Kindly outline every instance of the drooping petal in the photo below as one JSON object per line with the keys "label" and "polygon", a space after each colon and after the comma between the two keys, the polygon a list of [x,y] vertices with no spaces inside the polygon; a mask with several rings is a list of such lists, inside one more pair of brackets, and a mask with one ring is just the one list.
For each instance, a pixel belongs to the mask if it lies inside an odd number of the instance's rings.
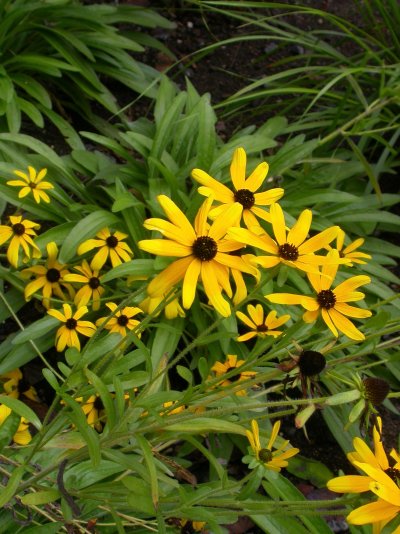
{"label": "drooping petal", "polygon": [[96,270],[100,270],[103,266],[107,260],[109,253],[110,249],[106,246],[102,246],[99,250],[95,255],[91,261],[90,265],[92,269]]}
{"label": "drooping petal", "polygon": [[338,337],[338,330],[341,330],[338,326],[333,320],[331,316],[330,312],[332,312],[332,309],[328,311],[324,308],[321,308],[321,315],[324,321],[335,337]]}
{"label": "drooping petal", "polygon": [[359,331],[352,322],[334,308],[329,310],[329,314],[333,322],[338,330],[345,334],[349,338],[357,341],[361,341],[365,339],[364,334]]}
{"label": "drooping petal", "polygon": [[307,323],[311,323],[315,322],[318,318],[320,311],[318,308],[317,310],[311,311],[306,311],[303,315],[302,317],[304,322]]}
{"label": "drooping petal", "polygon": [[337,302],[335,305],[335,310],[336,310],[346,316],[356,318],[366,318],[371,316],[372,312],[369,310],[364,309],[355,307],[342,302]]}
{"label": "drooping petal", "polygon": [[155,277],[150,283],[147,289],[148,294],[151,296],[165,295],[173,287],[183,278],[188,267],[193,260],[193,256],[189,256],[175,261]]}
{"label": "drooping petal", "polygon": [[185,274],[183,282],[182,295],[182,300],[183,306],[186,310],[190,308],[194,300],[196,292],[198,280],[200,274],[202,262],[195,257],[188,267]]}
{"label": "drooping petal", "polygon": [[229,303],[222,297],[221,288],[218,283],[215,277],[213,271],[211,262],[202,262],[201,269],[201,277],[205,292],[211,303],[214,307],[222,316],[227,317],[231,316],[231,309]]}
{"label": "drooping petal", "polygon": [[382,500],[376,501],[357,508],[350,513],[345,519],[351,524],[360,525],[379,522],[377,521],[389,520],[396,516],[398,512],[398,507],[395,506]]}

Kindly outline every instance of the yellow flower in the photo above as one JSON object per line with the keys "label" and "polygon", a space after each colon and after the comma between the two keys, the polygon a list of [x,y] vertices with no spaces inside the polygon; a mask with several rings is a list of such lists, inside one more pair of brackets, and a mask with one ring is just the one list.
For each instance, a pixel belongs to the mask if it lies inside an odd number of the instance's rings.
{"label": "yellow flower", "polygon": [[84,403],[82,397],[80,397],[75,399],[77,402],[82,403],[82,409],[86,417],[87,422],[91,427],[95,428],[98,432],[102,432],[105,424],[105,415],[104,406],[100,396],[96,395],[91,395]]}
{"label": "yellow flower", "polygon": [[[245,360],[238,360],[236,355],[227,355],[226,363],[216,362],[211,369],[216,375],[216,377],[224,377],[226,373],[228,373],[236,369],[238,369],[245,364]],[[257,373],[253,371],[243,371],[234,375],[229,378],[225,378],[219,385],[225,387],[230,385],[236,382],[239,382],[253,378]],[[246,389],[235,391],[236,396],[246,396]]]}
{"label": "yellow flower", "polygon": [[[28,428],[29,426],[25,418],[21,418],[18,428],[13,437],[14,442],[19,445],[25,445],[29,444],[32,438]],[[3,404],[0,404],[0,427],[5,421],[11,413],[13,411],[9,407]]]}
{"label": "yellow flower", "polygon": [[366,264],[366,260],[365,262],[364,259],[371,259],[371,256],[368,254],[356,251],[364,242],[364,238],[359,238],[352,242],[348,246],[344,247],[345,232],[340,229],[337,236],[336,244],[336,248],[339,252],[339,256],[348,260],[347,266],[352,267],[354,263],[361,264]]}
{"label": "yellow flower", "polygon": [[62,264],[57,260],[58,248],[55,242],[51,242],[46,245],[48,259],[44,265],[36,265],[28,268],[21,271],[22,276],[29,275],[34,275],[36,278],[26,285],[24,293],[26,300],[30,300],[33,294],[41,289],[43,297],[42,303],[45,308],[50,308],[50,299],[53,294],[65,301],[68,299],[63,290],[67,290],[69,299],[73,299],[74,291],[70,284],[64,283],[65,277],[69,272],[66,268],[66,265]]}
{"label": "yellow flower", "polygon": [[[336,477],[328,482],[327,487],[332,491],[342,493],[360,493],[371,491],[378,496],[377,500],[355,509],[346,518],[349,523],[357,525],[372,524],[374,534],[379,534],[385,525],[400,513],[400,456],[395,450],[391,451],[392,464],[391,466],[381,441],[382,425],[381,417],[377,417],[377,425],[373,430],[374,453],[363,440],[357,437],[352,441],[356,450],[348,454],[348,458],[352,464],[366,475],[351,475]],[[400,526],[392,532],[399,534]]]}
{"label": "yellow flower", "polygon": [[108,228],[104,228],[96,234],[96,239],[89,239],[80,244],[77,250],[78,255],[81,255],[95,248],[100,248],[93,258],[90,264],[91,268],[98,271],[101,269],[109,256],[111,261],[112,267],[119,265],[122,263],[130,260],[133,253],[129,246],[123,241],[128,235],[116,230],[112,235]]}
{"label": "yellow flower", "polygon": [[[303,320],[308,323],[314,322],[321,313],[322,318],[335,337],[338,337],[338,332],[342,332],[351,339],[358,341],[365,339],[365,337],[346,316],[354,318],[366,318],[372,315],[371,311],[351,306],[347,303],[363,299],[365,295],[361,292],[355,291],[359,286],[370,283],[370,277],[363,275],[354,276],[339,284],[333,290],[331,287],[337,272],[338,264],[333,263],[329,265],[323,265],[321,274],[307,273],[310,282],[316,293],[315,297],[289,294],[271,294],[265,296],[270,302],[290,305],[295,304],[303,306],[307,310],[303,316]],[[332,250],[327,255],[338,259],[339,254],[336,250]]]}
{"label": "yellow flower", "polygon": [[17,197],[22,198],[26,197],[29,193],[33,194],[35,202],[39,204],[41,200],[49,204],[50,199],[45,190],[53,189],[54,187],[51,183],[43,180],[47,173],[47,168],[42,168],[38,174],[32,166],[28,166],[29,175],[26,173],[19,170],[15,170],[13,171],[15,175],[21,178],[21,180],[13,180],[7,181],[7,185],[21,187],[21,189]]}
{"label": "yellow flower", "polygon": [[[273,204],[270,209],[271,222],[276,241],[269,236],[261,227],[253,227],[252,231],[241,228],[231,228],[228,233],[228,237],[245,244],[250,245],[268,253],[268,255],[254,257],[254,262],[266,268],[271,268],[281,263],[308,272],[318,273],[318,266],[329,263],[329,259],[313,254],[318,250],[326,247],[337,235],[339,227],[335,226],[326,229],[307,240],[312,220],[312,211],[307,209],[302,212],[294,226],[287,232],[283,211],[279,204]],[[339,259],[338,264],[344,261]],[[252,232],[257,229],[257,233]]]}
{"label": "yellow flower", "polygon": [[65,303],[63,305],[64,315],[60,310],[50,309],[47,313],[65,324],[58,329],[56,335],[56,347],[59,352],[63,351],[66,346],[71,347],[75,347],[79,352],[81,347],[78,333],[90,338],[95,333],[96,329],[95,325],[89,321],[83,321],[79,319],[88,312],[88,308],[84,306],[79,307],[73,315],[71,306]]}
{"label": "yellow flower", "polygon": [[160,413],[160,415],[171,415],[179,413],[185,411],[185,406],[183,405],[176,406],[175,408],[169,409],[175,405],[179,404],[179,402],[177,401],[167,401],[163,403],[163,408],[166,408],[167,410]]}
{"label": "yellow flower", "polygon": [[296,448],[290,448],[285,450],[290,441],[285,440],[281,446],[274,451],[272,450],[280,429],[281,421],[275,421],[270,438],[266,448],[262,448],[259,435],[259,427],[256,420],[251,420],[251,431],[246,430],[246,435],[257,460],[263,464],[268,469],[278,472],[288,465],[288,459],[296,455],[300,450]]}
{"label": "yellow flower", "polygon": [[74,267],[74,269],[83,274],[67,274],[64,279],[69,282],[74,282],[84,284],[76,293],[74,301],[77,307],[83,306],[87,305],[92,300],[92,307],[96,312],[100,307],[100,299],[105,290],[101,285],[101,277],[99,277],[99,271],[91,268],[86,260],[83,260],[82,265]]}
{"label": "yellow flower", "polygon": [[26,262],[31,258],[31,253],[33,258],[40,258],[41,254],[40,250],[31,237],[36,237],[35,229],[40,228],[40,225],[26,219],[24,221],[22,216],[10,216],[11,226],[0,225],[0,245],[2,245],[11,238],[11,239],[7,252],[7,259],[12,266],[16,268],[18,267],[19,250],[21,247],[25,255],[23,261]]}
{"label": "yellow flower", "polygon": [[[179,302],[179,298],[175,298],[167,303],[164,309],[165,317],[168,319],[173,319],[177,317],[185,317],[185,313]],[[167,298],[163,295],[158,296],[149,296],[144,299],[139,305],[142,310],[148,314],[153,314],[154,310]],[[160,313],[158,312],[156,316]]]}
{"label": "yellow flower", "polygon": [[206,221],[212,204],[212,197],[207,198],[198,211],[193,227],[180,209],[166,196],[160,195],[158,199],[164,211],[171,222],[156,218],[146,220],[144,225],[147,229],[161,232],[168,239],[141,240],[138,245],[141,249],[151,253],[166,256],[180,257],[154,278],[148,287],[149,296],[156,296],[168,293],[183,278],[182,304],[185,309],[189,309],[193,303],[199,278],[201,278],[205,293],[214,308],[222,315],[226,317],[232,313],[229,303],[222,296],[223,289],[230,298],[232,294],[229,282],[229,272],[231,268],[257,276],[257,269],[247,264],[242,258],[234,256],[228,253],[243,247],[239,243],[224,239],[227,230],[237,218],[241,209],[237,203],[232,204],[223,215],[217,218],[210,226]]}
{"label": "yellow flower", "polygon": [[282,334],[283,332],[275,329],[286,323],[290,318],[288,314],[281,316],[278,320],[276,311],[269,312],[267,316],[264,316],[264,310],[260,303],[255,306],[249,304],[247,307],[248,316],[241,312],[240,311],[236,312],[237,317],[247,325],[252,331],[238,337],[237,341],[241,342],[246,341],[256,336],[262,337],[271,336],[276,337]]}
{"label": "yellow flower", "polygon": [[180,519],[179,521],[179,525],[181,528],[181,532],[200,532],[200,533],[204,532],[204,527],[206,526],[206,522],[200,521],[195,521],[184,519]]}
{"label": "yellow flower", "polygon": [[209,215],[212,220],[225,213],[227,208],[235,203],[239,204],[241,209],[239,215],[238,223],[239,225],[240,215],[243,214],[243,220],[248,228],[258,224],[256,216],[269,222],[270,218],[269,213],[259,206],[268,206],[279,200],[283,195],[285,191],[281,188],[277,188],[262,192],[255,193],[262,187],[267,175],[269,167],[267,163],[262,161],[246,180],[246,151],[242,148],[237,148],[233,155],[230,171],[232,182],[234,187],[233,191],[200,169],[193,169],[191,175],[198,183],[204,184],[197,191],[204,196],[213,196],[215,200],[221,203],[221,205],[211,210]]}
{"label": "yellow flower", "polygon": [[[103,327],[111,332],[109,333],[119,333],[123,337],[127,336],[127,331],[136,328],[141,322],[132,318],[143,311],[138,307],[125,307],[121,310],[117,310],[118,306],[114,303],[110,302],[105,304],[111,311],[113,315],[112,316],[99,318],[96,322],[96,326],[101,326],[106,321]],[[140,337],[140,333],[137,333],[138,337]]]}
{"label": "yellow flower", "polygon": [[2,386],[4,394],[13,398],[19,398],[21,394],[33,401],[40,402],[40,400],[37,395],[35,388],[28,383],[24,378],[22,373],[19,368],[0,375],[0,383]]}

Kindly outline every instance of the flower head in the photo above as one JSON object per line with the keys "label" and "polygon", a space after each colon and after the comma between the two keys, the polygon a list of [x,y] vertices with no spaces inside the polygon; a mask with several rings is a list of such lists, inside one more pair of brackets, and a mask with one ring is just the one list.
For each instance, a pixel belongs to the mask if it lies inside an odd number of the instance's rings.
{"label": "flower head", "polygon": [[[100,326],[104,323],[104,327],[112,333],[119,333],[123,337],[127,336],[128,331],[132,330],[140,324],[139,320],[133,318],[139,313],[143,311],[138,307],[125,307],[121,310],[117,310],[118,307],[116,303],[109,302],[105,304],[109,308],[113,315],[110,317],[104,317],[100,318],[96,321],[96,325]],[[140,333],[137,333],[138,337],[140,337]]]}
{"label": "flower head", "polygon": [[356,251],[364,242],[364,238],[359,238],[352,242],[344,248],[345,233],[343,230],[339,229],[336,241],[336,248],[339,252],[339,256],[348,260],[347,266],[352,267],[354,263],[361,264],[366,264],[365,259],[371,259],[370,255],[362,252]]}
{"label": "flower head", "polygon": [[[312,220],[312,211],[307,209],[302,212],[294,226],[287,233],[285,218],[281,207],[278,203],[271,205],[270,212],[272,227],[275,237],[274,241],[260,226],[252,227],[252,231],[241,228],[231,228],[228,233],[228,237],[266,252],[268,255],[255,256],[254,261],[265,268],[271,268],[281,263],[307,272],[318,273],[318,266],[333,262],[333,258],[328,258],[315,255],[314,252],[324,248],[336,237],[339,227],[335,226],[326,229],[307,240]],[[338,264],[344,261],[337,259]]]}
{"label": "flower head", "polygon": [[41,254],[40,250],[31,237],[36,237],[35,229],[40,228],[40,225],[26,219],[24,220],[22,216],[10,216],[10,226],[0,225],[0,246],[6,242],[11,238],[7,252],[7,259],[12,266],[18,268],[19,252],[20,248],[22,248],[24,255],[24,262],[28,261],[31,257],[36,258],[40,258]]}
{"label": "flower head", "polygon": [[18,398],[22,395],[27,398],[33,401],[40,402],[36,392],[35,388],[32,386],[24,379],[23,374],[19,368],[3,374],[4,375],[0,375],[0,384],[2,387],[2,391],[4,394],[13,398]]}
{"label": "flower head", "polygon": [[197,213],[193,227],[180,209],[166,196],[160,195],[158,199],[164,211],[171,222],[156,218],[146,220],[144,224],[147,229],[161,232],[168,239],[141,240],[138,246],[145,251],[163,256],[173,256],[181,258],[171,264],[151,281],[147,290],[150,296],[157,296],[167,294],[179,281],[183,279],[182,301],[184,309],[189,309],[195,297],[197,283],[200,278],[209,301],[220,314],[226,317],[231,314],[230,304],[222,297],[222,289],[231,297],[232,293],[229,282],[229,272],[231,268],[257,276],[258,272],[254,267],[247,264],[242,258],[228,254],[243,247],[239,243],[225,239],[227,230],[237,218],[240,208],[235,202],[227,211],[210,225],[207,221],[212,202],[212,197],[207,198]]}
{"label": "flower head", "polygon": [[21,187],[18,196],[20,198],[24,198],[30,193],[32,193],[36,203],[40,203],[41,200],[49,204],[50,199],[45,190],[53,189],[54,187],[51,183],[43,180],[47,173],[47,168],[40,169],[39,174],[32,166],[28,166],[28,174],[19,170],[13,170],[14,174],[22,179],[19,180],[13,180],[7,181],[7,185]]}
{"label": "flower head", "polygon": [[[361,439],[357,437],[352,441],[356,450],[348,454],[348,458],[352,464],[366,474],[362,475],[349,475],[337,477],[328,482],[327,487],[332,491],[342,493],[360,493],[371,491],[378,496],[377,500],[353,510],[346,518],[350,524],[362,525],[371,523],[374,528],[374,533],[380,533],[383,527],[400,513],[400,456],[395,450],[391,451],[389,460],[383,447],[381,438],[382,428],[381,418],[377,416],[377,423],[373,430],[374,451]],[[394,532],[398,533],[398,527]]]}
{"label": "flower head", "polygon": [[268,206],[279,200],[283,195],[285,191],[281,188],[276,188],[261,192],[256,193],[262,186],[268,173],[269,167],[267,163],[263,162],[257,166],[250,176],[246,179],[246,151],[242,148],[237,148],[233,155],[230,172],[234,190],[232,190],[200,169],[193,169],[191,174],[193,178],[202,185],[197,191],[204,196],[213,196],[215,200],[222,204],[210,211],[210,218],[214,219],[224,213],[228,207],[235,203],[239,204],[241,209],[239,215],[242,214],[246,226],[250,227],[257,224],[257,217],[270,222],[269,214],[260,206]]}
{"label": "flower head", "polygon": [[99,248],[92,260],[90,264],[91,268],[97,271],[101,269],[109,256],[111,261],[112,267],[119,265],[122,263],[130,260],[133,253],[129,246],[123,240],[128,237],[128,235],[116,230],[112,235],[108,227],[104,228],[96,234],[96,239],[89,239],[80,244],[77,250],[78,256],[96,248]]}
{"label": "flower head", "polygon": [[[371,311],[352,306],[347,303],[363,299],[365,294],[354,290],[362,285],[370,283],[370,277],[363,275],[353,276],[331,289],[339,264],[332,263],[331,265],[323,265],[321,274],[308,273],[308,278],[315,292],[315,297],[289,294],[271,294],[265,296],[270,302],[282,304],[298,304],[307,310],[303,315],[303,320],[308,323],[314,322],[320,315],[335,337],[338,337],[338,332],[342,332],[351,339],[359,341],[365,339],[364,334],[358,330],[347,317],[356,318],[366,318],[372,315]],[[327,255],[337,259],[339,254],[336,250],[331,250]]]}
{"label": "flower head", "polygon": [[281,423],[280,421],[276,421],[273,426],[272,432],[268,443],[265,448],[261,446],[258,424],[256,420],[251,420],[251,431],[246,430],[246,435],[250,443],[252,449],[258,462],[268,469],[278,472],[288,465],[288,459],[296,455],[300,450],[296,448],[287,448],[289,441],[285,440],[280,447],[273,451],[273,447],[279,432]]}
{"label": "flower head", "polygon": [[[216,362],[212,367],[211,370],[215,373],[216,377],[223,377],[223,381],[219,385],[226,387],[232,384],[250,379],[254,377],[257,373],[254,371],[241,371],[240,373],[240,368],[245,364],[245,360],[238,360],[237,355],[227,355],[227,359],[224,363],[220,362]],[[239,396],[246,396],[246,389],[241,390],[235,391],[235,394]],[[226,374],[237,369],[238,372],[229,378],[225,377]]]}
{"label": "flower head", "polygon": [[[25,418],[21,418],[19,425],[13,437],[14,442],[19,445],[26,445],[30,443],[32,437],[29,431],[29,426]],[[0,404],[0,427],[2,425],[12,412],[12,410],[7,406],[3,404]]]}
{"label": "flower head", "polygon": [[65,289],[68,293],[69,298],[73,298],[74,291],[71,285],[65,282],[65,277],[69,272],[64,264],[62,264],[57,260],[58,248],[55,242],[51,242],[46,245],[48,259],[44,265],[35,265],[20,271],[23,276],[27,275],[29,276],[34,275],[35,279],[28,283],[24,292],[26,300],[30,300],[33,294],[42,289],[42,303],[45,308],[49,308],[50,304],[50,298],[55,295],[63,300],[67,300],[67,296],[64,292]]}
{"label": "flower head", "polygon": [[89,321],[82,321],[80,318],[88,312],[88,308],[84,306],[79,307],[75,313],[73,314],[71,306],[65,303],[63,305],[64,314],[60,310],[50,309],[47,313],[65,324],[57,330],[56,337],[56,347],[59,352],[63,351],[67,345],[69,347],[75,347],[79,352],[81,347],[78,333],[90,338],[95,333],[96,329],[95,325]]}
{"label": "flower head", "polygon": [[78,402],[82,404],[82,409],[86,417],[87,423],[92,427],[99,432],[102,432],[105,424],[105,412],[103,403],[99,395],[91,395],[85,402],[82,397],[74,399]]}
{"label": "flower head", "polygon": [[92,307],[96,312],[100,307],[100,300],[101,296],[105,291],[101,284],[101,277],[99,277],[99,271],[91,268],[86,260],[83,260],[82,265],[74,267],[75,270],[82,274],[67,274],[65,277],[65,281],[78,283],[83,285],[76,293],[74,301],[77,307],[83,306],[87,305],[92,300]]}
{"label": "flower head", "polygon": [[282,316],[278,319],[276,311],[271,311],[265,316],[263,307],[259,303],[255,306],[249,304],[247,307],[248,316],[241,312],[240,311],[236,312],[237,317],[249,327],[251,331],[238,337],[237,341],[241,342],[246,341],[256,336],[261,337],[271,336],[276,337],[282,334],[282,331],[276,330],[290,319],[290,315],[287,314]]}

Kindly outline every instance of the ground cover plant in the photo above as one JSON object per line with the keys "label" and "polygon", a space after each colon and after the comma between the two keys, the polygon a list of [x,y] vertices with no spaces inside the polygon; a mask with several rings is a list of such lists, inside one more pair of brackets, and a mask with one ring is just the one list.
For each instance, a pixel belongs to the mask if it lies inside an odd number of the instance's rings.
{"label": "ground cover plant", "polygon": [[[45,141],[4,128],[1,134],[0,316],[3,323],[0,351],[1,532],[56,532],[309,532],[321,534],[338,531],[331,517],[346,516],[350,532],[397,532],[399,528],[399,478],[398,409],[399,371],[398,338],[400,309],[396,266],[400,250],[394,239],[400,218],[393,210],[400,196],[382,191],[366,169],[368,141],[351,147],[322,141],[317,129],[303,132],[304,118],[277,113],[257,125],[243,124],[225,139],[218,135],[219,106],[212,106],[210,94],[199,94],[189,80],[180,89],[168,75],[158,75],[152,114],[108,126],[77,133],[71,151],[60,155]],[[342,460],[339,465],[327,465],[299,443],[317,417],[333,435]],[[397,169],[390,143],[365,132],[385,151],[385,165]],[[395,122],[387,128],[393,141]],[[317,492],[308,499],[306,486]]]}

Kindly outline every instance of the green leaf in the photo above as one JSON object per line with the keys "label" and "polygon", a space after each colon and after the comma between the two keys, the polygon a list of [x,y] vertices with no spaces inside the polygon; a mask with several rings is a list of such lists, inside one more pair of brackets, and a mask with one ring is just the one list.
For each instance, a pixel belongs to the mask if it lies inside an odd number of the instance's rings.
{"label": "green leaf", "polygon": [[10,478],[6,486],[2,491],[0,495],[0,508],[1,508],[10,501],[17,491],[20,481],[21,481],[25,471],[25,466],[19,466],[13,470]]}
{"label": "green leaf", "polygon": [[157,509],[159,498],[159,492],[157,475],[157,471],[151,447],[148,441],[144,437],[137,433],[135,437],[143,453],[144,460],[146,463],[149,473],[150,477],[150,481],[152,501],[155,509]]}
{"label": "green leaf", "polygon": [[24,417],[26,419],[36,427],[39,431],[41,429],[42,425],[40,420],[33,410],[26,404],[17,399],[11,397],[6,395],[0,395],[0,404],[3,404],[9,407],[13,412],[17,413],[20,417]]}
{"label": "green leaf", "polygon": [[6,117],[9,131],[13,134],[15,134],[19,132],[21,124],[21,111],[17,101],[16,95],[8,104],[6,110]]}
{"label": "green leaf", "polygon": [[104,406],[105,411],[106,415],[107,426],[111,429],[115,426],[116,422],[116,414],[113,400],[111,395],[103,381],[94,373],[88,369],[85,369],[85,373],[89,381],[89,383],[93,385],[95,390],[99,395]]}
{"label": "green leaf", "polygon": [[172,432],[178,432],[195,434],[199,434],[212,432],[221,433],[229,433],[245,435],[245,429],[241,426],[237,424],[217,418],[210,418],[201,417],[197,418],[192,418],[187,422],[168,424],[168,421],[165,422],[165,430]]}
{"label": "green leaf", "polygon": [[329,468],[322,463],[316,460],[299,456],[296,456],[290,459],[288,467],[286,469],[292,474],[300,478],[310,481],[315,486],[319,488],[325,487],[328,480],[332,479],[334,475]]}
{"label": "green leaf", "polygon": [[26,328],[15,336],[12,342],[15,345],[21,344],[27,341],[34,340],[45,335],[49,335],[50,332],[60,325],[60,321],[51,316],[47,315],[26,327]]}
{"label": "green leaf", "polygon": [[214,153],[216,145],[216,141],[215,124],[217,119],[214,111],[210,103],[210,99],[209,95],[203,95],[199,104],[198,120],[199,130],[197,145],[197,159],[196,166],[201,169],[207,172],[210,168],[213,161]]}
{"label": "green leaf", "polygon": [[48,490],[38,491],[34,493],[30,493],[26,494],[21,497],[21,502],[25,505],[35,505],[35,506],[49,503],[57,500],[61,497],[59,490],[55,489],[50,489]]}
{"label": "green leaf", "polygon": [[117,217],[104,210],[99,210],[91,213],[78,222],[66,238],[60,250],[59,256],[58,260],[62,263],[67,263],[76,255],[76,251],[80,243],[90,238],[94,238],[96,233],[103,228],[116,224],[119,221]]}
{"label": "green leaf", "polygon": [[119,279],[124,278],[128,276],[141,277],[151,277],[155,273],[154,264],[154,260],[148,259],[135,259],[130,261],[123,263],[113,268],[108,272],[102,276],[102,282],[108,282],[116,278]]}

